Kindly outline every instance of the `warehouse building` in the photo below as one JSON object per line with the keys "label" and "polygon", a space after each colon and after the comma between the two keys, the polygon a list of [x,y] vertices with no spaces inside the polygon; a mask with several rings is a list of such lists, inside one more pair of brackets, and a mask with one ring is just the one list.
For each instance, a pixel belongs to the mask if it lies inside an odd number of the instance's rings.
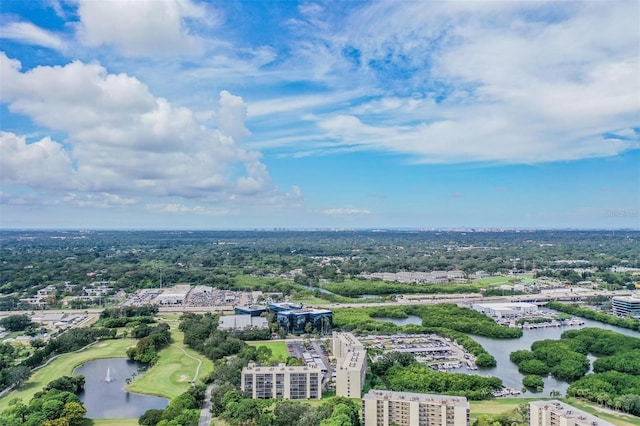
{"label": "warehouse building", "polygon": [[528,314],[534,313],[538,310],[538,306],[536,304],[521,302],[514,302],[512,303],[481,303],[473,304],[472,308],[477,311],[484,313],[485,315],[497,318],[513,318]]}
{"label": "warehouse building", "polygon": [[230,315],[226,316],[220,316],[218,329],[221,330],[238,331],[254,329],[254,328],[261,329],[268,328],[268,322],[266,318],[262,317],[254,317],[250,315]]}

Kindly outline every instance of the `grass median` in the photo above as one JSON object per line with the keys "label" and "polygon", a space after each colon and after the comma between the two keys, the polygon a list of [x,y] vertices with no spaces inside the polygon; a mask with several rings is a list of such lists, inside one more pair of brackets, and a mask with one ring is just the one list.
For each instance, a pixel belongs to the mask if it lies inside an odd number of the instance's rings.
{"label": "grass median", "polygon": [[288,352],[286,342],[282,341],[248,341],[247,344],[253,346],[259,347],[260,346],[265,346],[272,350],[272,355],[269,361],[274,362],[286,362],[288,356]]}

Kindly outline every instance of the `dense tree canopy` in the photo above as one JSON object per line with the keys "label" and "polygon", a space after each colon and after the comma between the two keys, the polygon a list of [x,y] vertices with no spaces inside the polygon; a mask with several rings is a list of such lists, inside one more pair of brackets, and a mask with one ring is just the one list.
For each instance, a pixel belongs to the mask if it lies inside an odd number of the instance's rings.
{"label": "dense tree canopy", "polygon": [[0,423],[4,426],[16,426],[20,425],[31,426],[54,426],[58,425],[79,426],[84,423],[86,410],[75,393],[65,389],[81,390],[84,383],[84,377],[80,376],[74,377],[63,376],[45,386],[44,390],[35,394],[29,403],[25,404],[19,399],[11,401],[9,407],[0,414]]}

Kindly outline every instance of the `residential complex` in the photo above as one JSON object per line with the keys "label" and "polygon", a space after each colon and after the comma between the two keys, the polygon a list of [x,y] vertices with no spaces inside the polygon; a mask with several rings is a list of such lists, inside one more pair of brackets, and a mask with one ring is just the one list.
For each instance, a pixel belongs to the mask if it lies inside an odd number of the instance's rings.
{"label": "residential complex", "polygon": [[259,366],[254,363],[248,363],[250,364],[242,369],[241,387],[242,391],[249,393],[253,399],[269,399],[273,398],[294,399],[320,399],[322,394],[321,390],[322,370],[314,364],[310,364],[306,366],[287,366],[283,364],[276,366]]}
{"label": "residential complex", "polygon": [[333,353],[336,359],[336,395],[352,398],[360,398],[365,379],[367,366],[367,354],[365,348],[352,333],[334,332],[332,341]]}
{"label": "residential complex", "polygon": [[624,317],[633,317],[640,318],[640,297],[629,296],[631,297],[618,296],[612,298],[612,302],[613,314]]}
{"label": "residential complex", "polygon": [[613,426],[613,424],[576,408],[572,406],[556,400],[549,400],[545,401],[535,401],[529,402],[529,426]]}
{"label": "residential complex", "polygon": [[370,390],[362,399],[363,426],[389,426],[394,424],[400,426],[466,426],[470,424],[469,410],[470,406],[465,397],[376,390]]}

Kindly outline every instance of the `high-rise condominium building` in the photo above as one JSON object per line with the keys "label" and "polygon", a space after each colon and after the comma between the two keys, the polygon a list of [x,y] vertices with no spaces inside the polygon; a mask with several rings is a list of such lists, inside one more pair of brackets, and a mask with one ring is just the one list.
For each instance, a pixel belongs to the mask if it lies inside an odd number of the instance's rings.
{"label": "high-rise condominium building", "polygon": [[365,348],[352,333],[334,332],[332,345],[333,347],[333,353],[336,359],[336,395],[352,398],[360,398],[365,379],[367,366],[367,354]]}
{"label": "high-rise condominium building", "polygon": [[363,408],[363,426],[388,426],[392,425],[405,426],[469,426],[469,403],[465,397],[389,391],[371,390],[362,398]]}
{"label": "high-rise condominium building", "polygon": [[613,426],[613,424],[576,408],[572,406],[556,400],[549,400],[545,401],[535,401],[529,402],[529,426]]}
{"label": "high-rise condominium building", "polygon": [[248,363],[250,364],[242,369],[241,389],[251,395],[253,399],[269,399],[273,398],[294,399],[320,399],[322,394],[321,389],[322,371],[314,364],[310,364],[306,366],[287,366],[283,364],[276,366],[259,366],[254,363]]}

